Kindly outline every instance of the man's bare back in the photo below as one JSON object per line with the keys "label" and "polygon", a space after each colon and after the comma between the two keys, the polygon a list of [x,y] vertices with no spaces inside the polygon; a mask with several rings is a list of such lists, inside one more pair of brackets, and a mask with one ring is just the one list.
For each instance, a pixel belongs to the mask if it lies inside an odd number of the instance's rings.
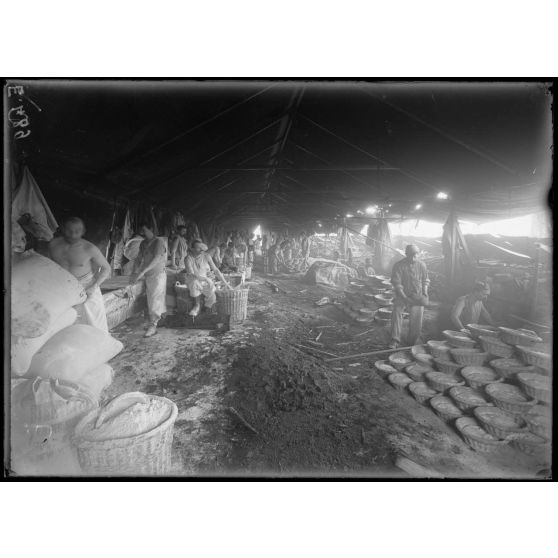
{"label": "man's bare back", "polygon": [[96,274],[100,266],[97,262],[100,252],[95,245],[85,239],[81,239],[77,242],[73,243],[68,243],[63,237],[59,237],[52,240],[49,244],[49,250],[51,258],[62,267],[74,275],[78,279],[92,272]]}

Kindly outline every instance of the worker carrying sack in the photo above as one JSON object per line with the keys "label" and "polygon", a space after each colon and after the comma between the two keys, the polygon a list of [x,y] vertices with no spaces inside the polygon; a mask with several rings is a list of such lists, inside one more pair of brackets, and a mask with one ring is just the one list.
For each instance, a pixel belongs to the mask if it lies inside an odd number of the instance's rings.
{"label": "worker carrying sack", "polygon": [[76,324],[62,330],[49,339],[33,358],[27,375],[39,376],[43,378],[58,378],[80,383],[81,378],[87,373],[107,362],[119,353],[124,348],[122,343],[103,331],[92,326],[81,324]]}
{"label": "worker carrying sack", "polygon": [[51,337],[63,329],[74,324],[77,318],[77,313],[74,308],[70,308],[58,317],[44,335],[35,338],[17,337],[12,336],[11,345],[11,371],[12,375],[21,376],[27,373],[34,355]]}
{"label": "worker carrying sack", "polygon": [[71,307],[83,303],[87,298],[83,288],[74,276],[53,261],[29,250],[20,256],[14,256],[11,277],[11,320],[12,336],[17,337],[35,338],[44,335],[58,317]]}

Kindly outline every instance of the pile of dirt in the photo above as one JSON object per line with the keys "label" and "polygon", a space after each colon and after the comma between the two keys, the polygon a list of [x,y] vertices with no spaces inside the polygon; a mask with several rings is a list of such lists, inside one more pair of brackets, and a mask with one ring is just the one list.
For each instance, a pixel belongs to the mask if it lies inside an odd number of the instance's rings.
{"label": "pile of dirt", "polygon": [[250,414],[264,415],[278,411],[290,411],[306,408],[324,408],[324,400],[334,394],[327,381],[326,370],[319,362],[300,352],[285,339],[279,343],[270,332],[263,332],[257,343],[248,348],[240,349],[231,374],[228,386],[236,395],[235,402],[244,411]]}
{"label": "pile of dirt", "polygon": [[393,448],[380,432],[371,428],[369,417],[363,416],[361,408],[352,408],[349,402],[357,387],[354,379],[333,371],[318,360],[293,348],[291,336],[276,339],[272,331],[263,330],[261,336],[246,349],[241,349],[226,382],[227,402],[242,418],[231,416],[231,436],[235,443],[230,466],[244,472],[301,474],[342,472],[388,474],[393,472]]}

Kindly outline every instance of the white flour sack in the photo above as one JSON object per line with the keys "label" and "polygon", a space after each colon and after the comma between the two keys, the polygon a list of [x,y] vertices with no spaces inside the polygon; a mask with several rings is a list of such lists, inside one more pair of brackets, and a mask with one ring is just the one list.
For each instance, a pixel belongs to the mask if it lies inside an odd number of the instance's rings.
{"label": "white flour sack", "polygon": [[11,371],[12,375],[20,376],[25,374],[29,369],[33,356],[54,334],[71,325],[77,320],[77,313],[74,308],[70,308],[57,318],[43,335],[35,338],[17,337],[12,336],[11,343]]}
{"label": "white flour sack", "polygon": [[84,290],[76,278],[53,261],[38,254],[31,252],[14,258],[12,267],[11,280],[11,320],[12,336],[19,337],[35,338],[45,334],[53,322],[68,309],[85,301],[86,297]]}
{"label": "white flour sack", "polygon": [[93,395],[96,400],[98,400],[103,390],[109,386],[113,382],[114,372],[112,367],[107,364],[102,364],[102,365],[92,370],[85,373],[78,381],[78,385]]}
{"label": "white flour sack", "polygon": [[83,376],[116,356],[123,348],[122,343],[103,331],[92,326],[81,324],[76,324],[62,330],[49,339],[33,358],[27,375],[39,376],[43,378],[55,378],[64,379],[78,383]]}

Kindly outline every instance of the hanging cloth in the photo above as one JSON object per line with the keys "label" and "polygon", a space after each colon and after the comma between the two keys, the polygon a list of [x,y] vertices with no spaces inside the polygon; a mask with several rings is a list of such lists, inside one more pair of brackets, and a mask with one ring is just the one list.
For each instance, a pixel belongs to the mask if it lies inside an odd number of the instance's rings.
{"label": "hanging cloth", "polygon": [[455,284],[457,276],[463,279],[465,275],[469,275],[473,264],[472,258],[466,242],[461,230],[456,214],[452,211],[443,227],[442,248],[444,256],[446,279],[449,285]]}
{"label": "hanging cloth", "polygon": [[38,185],[27,167],[25,167],[21,183],[14,196],[12,203],[12,217],[17,221],[30,233],[38,240],[49,241],[53,238],[53,234],[58,229],[58,224],[47,203]]}

